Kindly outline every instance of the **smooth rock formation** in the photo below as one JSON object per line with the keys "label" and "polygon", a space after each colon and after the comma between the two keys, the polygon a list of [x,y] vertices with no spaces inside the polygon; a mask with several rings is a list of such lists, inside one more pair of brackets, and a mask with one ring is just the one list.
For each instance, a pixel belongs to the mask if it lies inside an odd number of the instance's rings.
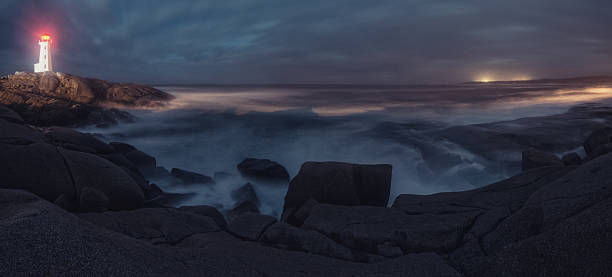
{"label": "smooth rock formation", "polygon": [[289,175],[284,167],[278,163],[267,159],[260,159],[248,158],[243,161],[237,166],[238,171],[242,174],[242,176],[253,181],[268,184],[285,184],[289,182]]}
{"label": "smooth rock formation", "polygon": [[285,198],[282,219],[290,223],[293,221],[292,214],[300,208],[305,201],[311,198],[321,203],[344,205],[355,205],[386,206],[389,199],[392,169],[391,165],[363,165],[333,162],[307,162],[302,165],[298,174],[291,182]]}

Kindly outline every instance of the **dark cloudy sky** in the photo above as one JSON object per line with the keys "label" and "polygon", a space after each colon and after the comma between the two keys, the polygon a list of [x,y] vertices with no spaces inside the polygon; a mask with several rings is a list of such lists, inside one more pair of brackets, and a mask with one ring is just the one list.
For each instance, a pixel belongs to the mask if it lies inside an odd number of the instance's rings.
{"label": "dark cloudy sky", "polygon": [[0,24],[2,32],[0,43],[0,73],[4,75],[20,70],[32,71],[37,55],[37,35],[44,31],[52,32],[55,44],[55,71],[114,80],[153,83],[447,83],[486,78],[493,79],[507,79],[612,74],[612,1],[606,0],[396,0],[260,0],[142,1],[66,0],[62,1],[0,0]]}

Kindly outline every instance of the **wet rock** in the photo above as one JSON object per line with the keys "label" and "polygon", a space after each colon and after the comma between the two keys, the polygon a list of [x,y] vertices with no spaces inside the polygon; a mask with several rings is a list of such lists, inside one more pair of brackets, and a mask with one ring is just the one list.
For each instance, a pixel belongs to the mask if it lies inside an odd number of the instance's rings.
{"label": "wet rock", "polygon": [[582,162],[582,160],[578,154],[574,152],[564,155],[561,159],[564,165],[569,166],[576,166],[581,164]]}
{"label": "wet rock", "polygon": [[522,152],[522,170],[524,171],[532,169],[541,167],[554,166],[559,166],[564,164],[556,155],[533,149]]}
{"label": "wet rock", "polygon": [[231,219],[231,220],[227,227],[227,231],[232,234],[240,238],[252,241],[257,241],[261,236],[267,228],[276,222],[275,218],[267,215],[263,215],[254,213],[245,213]]}
{"label": "wet rock", "polygon": [[298,174],[291,182],[285,198],[282,219],[288,222],[292,221],[291,215],[307,200],[311,198],[321,203],[344,205],[355,205],[386,206],[389,199],[392,169],[391,165],[363,165],[334,162],[308,162],[303,164]]}
{"label": "wet rock", "polygon": [[258,182],[276,184],[285,184],[289,182],[289,175],[284,167],[278,163],[267,159],[262,159],[248,158],[243,161],[237,166],[238,170],[245,178]]}
{"label": "wet rock", "polygon": [[245,202],[250,202],[254,204],[258,207],[260,206],[260,202],[255,191],[253,185],[250,183],[248,183],[231,192],[231,195],[234,200],[239,204]]}
{"label": "wet rock", "polygon": [[137,167],[140,169],[146,170],[151,168],[155,168],[156,166],[156,159],[153,157],[143,152],[138,150],[134,150],[129,152],[125,154],[125,157],[130,161]]}
{"label": "wet rock", "polygon": [[180,180],[184,184],[215,184],[214,180],[210,177],[205,175],[176,168],[173,168],[170,173],[173,176]]}
{"label": "wet rock", "polygon": [[133,151],[138,150],[137,148],[131,145],[126,143],[116,142],[110,142],[109,145],[117,152],[122,154],[126,154],[129,152]]}
{"label": "wet rock", "polygon": [[89,187],[85,187],[80,190],[80,196],[79,207],[81,211],[86,212],[103,212],[108,210],[109,204],[109,200],[105,193],[97,189]]}

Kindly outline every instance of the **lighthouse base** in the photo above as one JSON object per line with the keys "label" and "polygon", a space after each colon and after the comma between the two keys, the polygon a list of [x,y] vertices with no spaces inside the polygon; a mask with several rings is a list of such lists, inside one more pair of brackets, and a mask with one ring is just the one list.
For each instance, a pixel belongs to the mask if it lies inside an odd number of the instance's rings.
{"label": "lighthouse base", "polygon": [[34,71],[35,73],[46,72],[51,71],[47,69],[46,69],[44,65],[45,64],[40,63],[36,63],[35,65],[34,63]]}

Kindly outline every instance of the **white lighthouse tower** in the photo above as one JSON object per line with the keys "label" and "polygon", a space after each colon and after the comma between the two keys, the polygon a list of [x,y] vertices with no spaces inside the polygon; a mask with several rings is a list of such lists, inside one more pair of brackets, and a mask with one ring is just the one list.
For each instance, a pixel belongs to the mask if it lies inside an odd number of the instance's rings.
{"label": "white lighthouse tower", "polygon": [[40,51],[39,62],[34,65],[34,72],[42,72],[53,71],[52,65],[51,50],[51,38],[49,34],[42,34],[38,43],[40,46]]}

